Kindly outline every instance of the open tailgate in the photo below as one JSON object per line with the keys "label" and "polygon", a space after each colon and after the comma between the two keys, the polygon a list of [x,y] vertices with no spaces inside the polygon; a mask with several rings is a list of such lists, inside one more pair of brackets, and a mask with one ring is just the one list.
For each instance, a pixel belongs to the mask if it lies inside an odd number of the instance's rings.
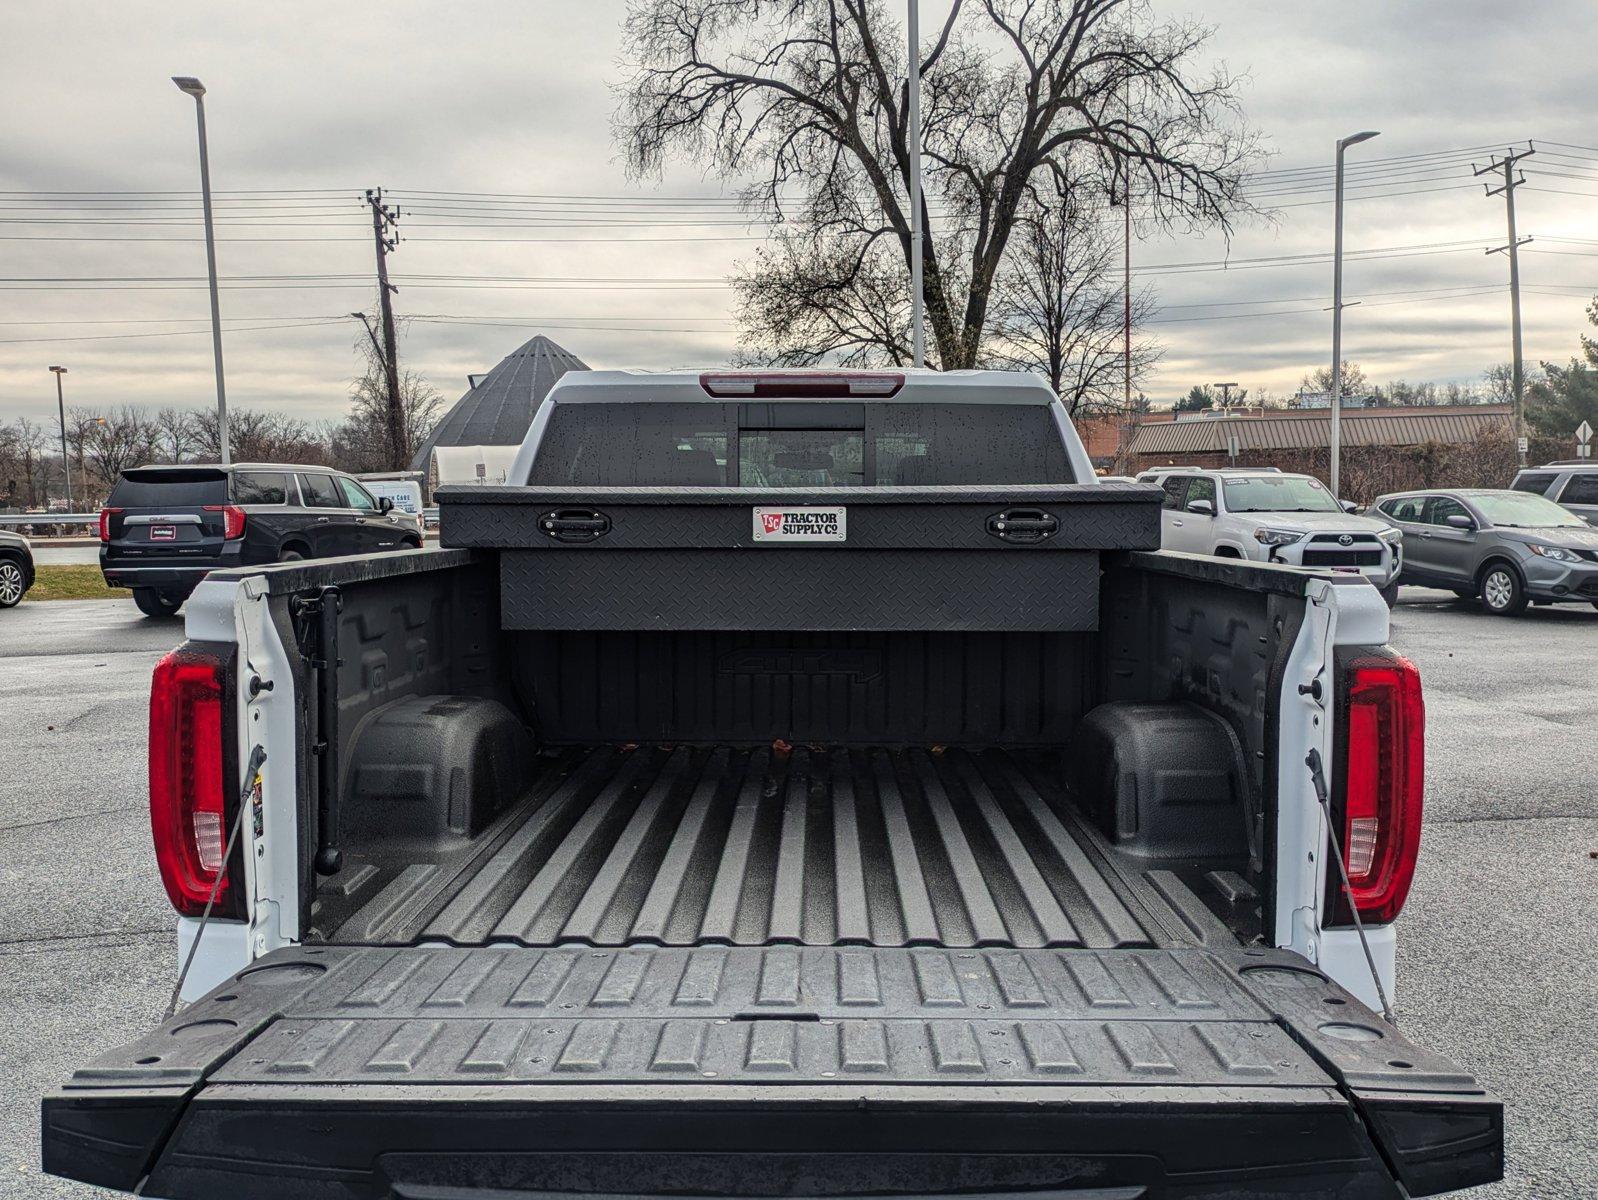
{"label": "open tailgate", "polygon": [[271,954],[144,1038],[89,1064],[43,1102],[43,1163],[49,1173],[165,1197],[405,1197],[416,1200],[543,1196],[898,1196],[1039,1194],[1084,1200],[1233,1195],[1379,1197],[1429,1195],[1501,1176],[1502,1107],[1470,1077],[1417,1047],[1291,953],[1253,949],[1050,950],[829,947],[432,947],[292,949]]}

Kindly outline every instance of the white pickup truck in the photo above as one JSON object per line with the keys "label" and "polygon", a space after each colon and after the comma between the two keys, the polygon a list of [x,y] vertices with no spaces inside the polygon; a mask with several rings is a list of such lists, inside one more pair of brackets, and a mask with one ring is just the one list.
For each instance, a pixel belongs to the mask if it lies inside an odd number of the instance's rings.
{"label": "white pickup truck", "polygon": [[1382,598],[1357,575],[1159,552],[1159,487],[1097,483],[1067,416],[1040,380],[995,372],[568,374],[542,408],[506,484],[442,491],[442,550],[216,572],[189,600],[186,641],[156,668],[151,700],[150,803],[160,872],[177,911],[185,1007],[146,1036],[85,1066],[43,1102],[43,1159],[48,1172],[167,1198],[941,1197],[1422,1197],[1500,1178],[1503,1109],[1469,1074],[1408,1041],[1390,1019],[1395,933],[1420,844],[1424,717],[1417,671],[1390,647]]}

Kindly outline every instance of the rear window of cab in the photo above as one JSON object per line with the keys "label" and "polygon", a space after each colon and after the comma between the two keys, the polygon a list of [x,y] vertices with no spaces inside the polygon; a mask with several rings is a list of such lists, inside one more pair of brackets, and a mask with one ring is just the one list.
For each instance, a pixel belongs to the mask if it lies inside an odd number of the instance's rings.
{"label": "rear window of cab", "polygon": [[527,482],[534,485],[805,487],[1076,483],[1048,405],[781,402],[745,404],[639,402],[561,404],[552,411]]}

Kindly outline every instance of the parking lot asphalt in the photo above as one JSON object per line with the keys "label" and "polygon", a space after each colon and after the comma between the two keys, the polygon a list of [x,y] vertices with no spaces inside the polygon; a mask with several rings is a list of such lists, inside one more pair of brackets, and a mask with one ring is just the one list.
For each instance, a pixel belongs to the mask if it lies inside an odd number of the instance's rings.
{"label": "parking lot asphalt", "polygon": [[[1398,1014],[1405,1033],[1473,1071],[1504,1098],[1508,1111],[1508,1176],[1503,1184],[1468,1194],[1473,1198],[1598,1196],[1598,862],[1598,691],[1598,612],[1589,607],[1534,608],[1519,620],[1493,618],[1447,594],[1408,589],[1393,619],[1392,643],[1421,667],[1428,706],[1428,780],[1424,842],[1416,883],[1399,928]],[[182,637],[181,623],[144,620],[129,602],[34,602],[0,613],[0,1080],[0,1197],[91,1196],[95,1190],[39,1174],[38,1099],[83,1061],[147,1030],[159,1019],[176,972],[171,912],[155,872],[145,813],[144,740],[149,673],[157,658]]]}

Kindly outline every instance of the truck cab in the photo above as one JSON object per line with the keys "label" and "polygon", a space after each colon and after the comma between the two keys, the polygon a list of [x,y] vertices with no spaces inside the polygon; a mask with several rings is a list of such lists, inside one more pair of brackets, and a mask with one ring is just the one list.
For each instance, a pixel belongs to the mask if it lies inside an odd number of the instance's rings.
{"label": "truck cab", "polygon": [[440,489],[442,551],[213,573],[193,594],[185,643],[158,666],[151,693],[151,804],[157,856],[178,916],[184,1010],[138,1041],[87,1064],[44,1102],[45,1169],[93,1183],[170,1197],[857,1196],[1352,1197],[1428,1196],[1500,1177],[1503,1109],[1472,1076],[1408,1040],[1390,1020],[1396,931],[1419,849],[1425,718],[1418,672],[1388,642],[1387,609],[1363,579],[1312,569],[1159,551],[1160,487],[1097,482],[1061,404],[1040,379],[1002,372],[572,372],[551,391],[503,484]]}

